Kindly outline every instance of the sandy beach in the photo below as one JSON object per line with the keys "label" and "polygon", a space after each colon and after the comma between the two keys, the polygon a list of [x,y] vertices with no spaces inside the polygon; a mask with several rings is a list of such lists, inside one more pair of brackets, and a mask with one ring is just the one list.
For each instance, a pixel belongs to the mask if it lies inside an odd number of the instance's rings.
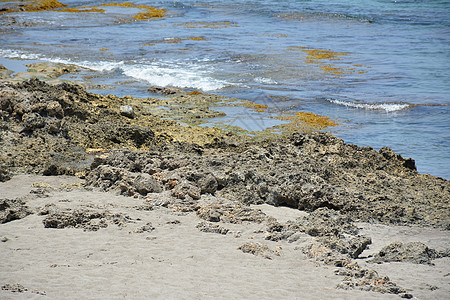
{"label": "sandy beach", "polygon": [[[397,295],[361,291],[356,289],[335,289],[344,277],[335,275],[337,267],[325,265],[319,261],[309,258],[298,249],[311,242],[313,238],[303,233],[296,242],[265,240],[266,224],[251,222],[236,224],[220,222],[220,226],[230,229],[227,234],[202,232],[195,227],[202,221],[195,213],[184,213],[165,208],[145,210],[146,201],[78,187],[82,181],[72,177],[52,176],[20,175],[0,185],[3,197],[24,199],[31,210],[42,211],[45,207],[63,211],[86,210],[117,215],[121,222],[106,221],[107,227],[92,232],[81,228],[45,228],[43,222],[45,215],[34,214],[22,219],[2,224],[0,228],[2,263],[0,274],[1,299],[38,299],[42,298],[87,299],[145,299],[227,299],[231,298],[248,299],[362,299],[398,299]],[[419,299],[444,299],[450,292],[448,277],[450,261],[448,257],[433,260],[433,265],[398,262],[379,264],[367,264],[367,258],[357,259],[359,264],[375,269],[381,275],[385,275]],[[361,223],[362,232],[372,237],[372,245],[364,253],[364,257],[376,254],[383,246],[395,241],[420,241],[436,249],[445,249],[449,244],[448,232],[435,229],[412,227],[390,226]],[[255,205],[250,209],[259,210],[283,223],[305,215],[305,213],[291,208]],[[259,243],[268,247],[264,255],[253,255],[243,252],[237,248],[246,243]]]}

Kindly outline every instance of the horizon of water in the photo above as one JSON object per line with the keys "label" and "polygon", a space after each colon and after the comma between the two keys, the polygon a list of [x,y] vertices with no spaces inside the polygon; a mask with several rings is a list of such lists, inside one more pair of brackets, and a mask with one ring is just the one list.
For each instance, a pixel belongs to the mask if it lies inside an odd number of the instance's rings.
{"label": "horizon of water", "polygon": [[[22,12],[0,15],[0,63],[7,65],[12,58],[22,61],[46,61],[70,63],[90,68],[96,72],[91,83],[112,85],[116,88],[94,92],[149,97],[147,87],[152,85],[177,87],[245,99],[269,106],[274,111],[306,111],[328,116],[343,124],[330,130],[344,141],[377,149],[387,145],[402,156],[415,158],[419,172],[450,179],[450,8],[450,1],[391,1],[387,0],[305,1],[231,1],[153,1],[151,5],[168,10],[166,17],[154,20],[134,21],[129,15],[139,12],[138,8],[109,7],[104,13],[73,13],[52,11],[36,12]],[[255,112],[245,111],[245,115],[231,115],[227,121],[231,126],[236,124],[251,130],[261,130],[273,124],[265,115]],[[111,3],[115,1],[60,1],[73,7],[78,6]],[[149,4],[145,1],[133,1],[137,4]]]}

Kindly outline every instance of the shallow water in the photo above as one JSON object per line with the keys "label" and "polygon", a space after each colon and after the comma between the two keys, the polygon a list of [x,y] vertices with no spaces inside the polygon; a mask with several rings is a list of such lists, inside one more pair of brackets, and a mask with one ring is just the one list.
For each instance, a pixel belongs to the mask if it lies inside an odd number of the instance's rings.
{"label": "shallow water", "polygon": [[[91,82],[115,86],[114,90],[95,90],[96,92],[145,97],[150,96],[146,90],[149,85],[174,86],[252,100],[271,107],[270,114],[280,110],[308,111],[329,116],[343,124],[331,130],[347,142],[377,148],[387,146],[406,157],[413,157],[420,172],[450,179],[450,84],[450,1],[390,1],[386,0],[306,1],[204,1],[155,1],[150,4],[167,10],[166,18],[136,21],[130,16],[138,12],[139,8],[109,7],[104,13],[34,12],[23,12],[1,15],[0,55],[6,63],[11,59],[68,62],[91,68],[97,72]],[[231,124],[258,130],[274,124],[266,115],[249,110],[231,114]],[[114,1],[61,1],[71,6],[92,5]],[[149,4],[145,0],[135,4]]]}

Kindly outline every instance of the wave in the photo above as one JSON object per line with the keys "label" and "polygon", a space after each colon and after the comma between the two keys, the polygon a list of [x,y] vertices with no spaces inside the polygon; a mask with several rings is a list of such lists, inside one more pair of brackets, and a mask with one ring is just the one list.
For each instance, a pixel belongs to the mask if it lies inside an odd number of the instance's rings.
{"label": "wave", "polygon": [[43,55],[20,51],[0,49],[0,56],[7,58],[13,58],[27,60],[39,60],[56,63],[72,64],[92,70],[100,72],[106,72],[118,69],[125,75],[135,79],[148,82],[149,84],[163,87],[172,86],[182,88],[188,88],[199,89],[205,91],[211,91],[220,89],[232,84],[225,81],[215,79],[210,76],[210,72],[204,71],[200,65],[186,63],[182,64],[175,62],[158,62],[154,63],[135,61],[132,64],[121,61],[117,62],[105,61],[98,61],[94,62],[86,61],[76,61],[69,59],[47,57]]}
{"label": "wave", "polygon": [[325,99],[328,101],[335,104],[354,108],[370,110],[382,110],[387,112],[391,112],[403,110],[407,109],[411,107],[411,104],[403,103],[372,103],[374,104],[366,103],[355,103],[346,101],[331,99]]}
{"label": "wave", "polygon": [[208,72],[200,70],[197,66],[182,66],[174,64],[160,65],[155,64],[151,65],[146,64],[142,65],[134,64],[136,65],[127,65],[122,67],[124,74],[128,76],[139,80],[143,80],[153,85],[162,86],[172,86],[182,88],[190,88],[199,89],[205,91],[211,91],[223,88],[229,84],[228,82],[215,79],[209,76]]}

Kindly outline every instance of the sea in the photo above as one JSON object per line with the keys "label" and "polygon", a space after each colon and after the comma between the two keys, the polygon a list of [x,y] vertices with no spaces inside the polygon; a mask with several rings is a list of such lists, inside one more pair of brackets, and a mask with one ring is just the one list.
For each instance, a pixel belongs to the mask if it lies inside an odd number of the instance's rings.
{"label": "sea", "polygon": [[[450,1],[428,0],[290,0],[280,1],[270,0],[250,1],[236,0],[136,1],[130,2],[61,0],[73,11],[22,11],[0,14],[0,64],[17,72],[25,70],[25,64],[32,62],[59,62],[76,64],[90,69],[90,74],[81,76],[67,75],[67,79],[88,81],[94,85],[106,85],[105,89],[91,88],[93,92],[122,96],[149,97],[148,86],[176,87],[249,100],[270,107],[266,112],[244,109],[216,108],[226,110],[227,116],[219,122],[254,131],[262,130],[279,122],[270,117],[278,113],[303,111],[330,117],[341,125],[327,129],[346,142],[377,149],[386,146],[405,157],[414,159],[419,172],[450,179]],[[149,12],[149,6],[164,10],[163,17],[137,18],[138,14]],[[8,1],[1,1],[0,6],[8,5]]]}

